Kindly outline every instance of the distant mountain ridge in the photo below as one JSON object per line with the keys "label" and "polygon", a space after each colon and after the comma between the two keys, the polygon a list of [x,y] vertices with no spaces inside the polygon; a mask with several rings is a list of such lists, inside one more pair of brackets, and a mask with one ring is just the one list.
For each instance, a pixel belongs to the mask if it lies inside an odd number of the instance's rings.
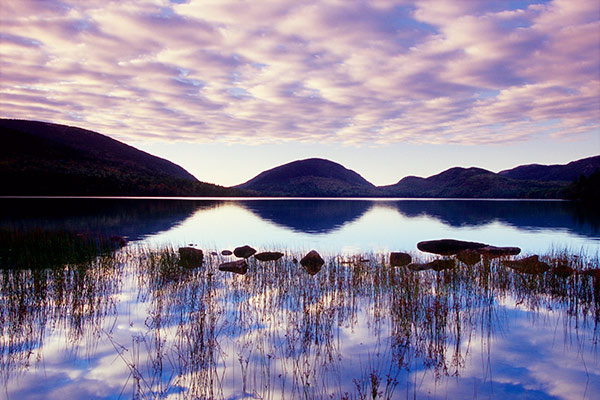
{"label": "distant mountain ridge", "polygon": [[380,188],[383,195],[397,197],[453,198],[559,198],[564,185],[560,184],[528,180],[517,180],[504,177],[487,170],[479,168],[467,168],[455,167],[427,178],[411,177],[404,178],[396,184]]}
{"label": "distant mountain ridge", "polygon": [[3,184],[0,188],[0,195],[31,195],[152,196],[224,196],[237,194],[236,190],[201,182],[181,167],[169,161],[152,155],[101,134],[84,129],[62,125],[35,121],[0,119],[0,174]]}
{"label": "distant mountain ridge", "polygon": [[[564,165],[542,166],[523,166],[497,173],[480,168],[470,168],[454,167],[435,175],[425,178],[410,176],[404,178],[394,185],[376,187],[356,173],[332,161],[314,158],[296,161],[273,168],[236,187],[248,190],[259,196],[292,197],[393,197],[438,198],[564,198],[568,196],[568,186],[578,175],[589,176],[600,169],[600,156],[594,156]],[[544,172],[550,174],[545,177]]]}
{"label": "distant mountain ridge", "polygon": [[571,182],[583,175],[588,176],[595,172],[595,170],[600,169],[600,155],[579,160],[563,165],[546,165],[534,164],[518,166],[512,169],[501,171],[497,174],[508,178],[544,181],[560,181]]}
{"label": "distant mountain ridge", "polygon": [[241,189],[250,190],[261,196],[312,197],[341,197],[364,196],[373,196],[377,194],[376,187],[354,171],[348,169],[337,163],[328,160],[316,158],[294,161],[260,173],[255,178],[235,187]]}
{"label": "distant mountain ridge", "polygon": [[553,198],[600,199],[600,155],[571,162],[565,165],[525,165],[496,173],[484,169],[455,167],[426,178],[407,176],[394,185],[376,187],[357,173],[333,161],[317,158],[294,161],[263,172],[243,184],[228,188],[199,181],[180,166],[95,132],[79,128],[35,121],[0,119],[0,176],[3,184],[0,188],[0,196],[203,196],[344,197],[479,198]]}

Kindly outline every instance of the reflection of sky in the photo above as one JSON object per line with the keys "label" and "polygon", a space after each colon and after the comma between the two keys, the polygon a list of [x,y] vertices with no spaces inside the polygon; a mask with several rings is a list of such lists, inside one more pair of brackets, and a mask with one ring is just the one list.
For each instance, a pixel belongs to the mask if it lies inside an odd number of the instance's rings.
{"label": "reflection of sky", "polygon": [[[332,327],[332,354],[315,354],[314,349],[308,353],[298,352],[293,356],[286,352],[286,348],[263,338],[279,338],[283,344],[286,331],[283,321],[265,318],[266,324],[255,329],[229,336],[226,329],[220,330],[219,343],[222,352],[216,363],[217,376],[222,376],[221,387],[216,397],[230,399],[257,398],[266,393],[275,398],[304,398],[291,392],[295,369],[304,370],[315,387],[306,389],[310,399],[322,397],[324,386],[329,394],[352,393],[360,382],[367,383],[370,372],[375,371],[384,377],[390,372],[398,383],[392,398],[458,398],[567,398],[593,399],[595,393],[600,393],[600,367],[596,351],[592,345],[592,327],[570,325],[562,312],[541,310],[534,313],[516,305],[513,299],[500,300],[496,313],[503,315],[502,323],[496,328],[467,327],[460,347],[464,361],[458,376],[442,376],[437,379],[431,370],[424,369],[419,360],[412,362],[410,371],[396,369],[391,354],[389,337],[390,329],[386,313],[381,320],[374,319],[371,301],[362,298],[356,320]],[[42,363],[32,365],[29,371],[9,381],[6,392],[11,399],[102,399],[131,398],[133,388],[132,373],[125,362],[137,362],[136,371],[146,380],[141,386],[168,388],[171,394],[186,388],[190,378],[172,376],[170,362],[177,362],[178,352],[171,341],[175,338],[174,326],[164,326],[162,348],[169,355],[164,362],[163,375],[153,381],[146,357],[153,357],[156,350],[152,346],[153,331],[148,329],[148,304],[136,302],[136,289],[129,278],[119,305],[119,315],[115,322],[110,318],[104,324],[105,333],[96,340],[92,334],[73,347],[64,338],[64,332],[59,329],[46,338],[41,354]],[[243,375],[240,365],[239,357],[251,359],[246,373],[247,393],[242,390]],[[249,299],[254,311],[260,310],[262,298]],[[448,360],[454,351],[450,345],[447,351]],[[106,333],[114,323],[110,341]],[[222,328],[233,321],[220,320]],[[487,328],[492,328],[492,337],[487,337]],[[385,381],[379,388],[385,390]]]}
{"label": "reflection of sky", "polygon": [[[461,346],[464,362],[459,375],[436,380],[433,371],[422,368],[421,360],[413,360],[410,371],[394,370],[389,338],[391,326],[388,311],[384,309],[379,325],[373,314],[373,300],[359,298],[356,320],[331,326],[333,354],[303,354],[299,345],[294,356],[285,352],[286,321],[266,318],[263,306],[270,294],[247,296],[249,310],[265,317],[257,329],[241,331],[233,329],[227,312],[220,319],[219,345],[222,351],[215,370],[222,378],[222,397],[229,399],[256,398],[256,393],[243,393],[240,354],[252,360],[246,371],[248,388],[267,387],[273,398],[290,393],[290,383],[298,378],[292,373],[300,361],[327,368],[306,371],[331,393],[353,392],[357,386],[353,379],[367,379],[369,371],[376,370],[384,377],[391,368],[398,382],[394,398],[416,397],[421,398],[591,398],[600,391],[600,368],[597,349],[591,347],[593,326],[576,325],[560,311],[529,311],[511,298],[500,299],[494,313],[501,316],[490,337],[480,327],[466,331]],[[597,242],[562,229],[520,229],[497,221],[475,226],[453,227],[427,215],[408,217],[394,209],[375,205],[357,219],[327,233],[311,234],[295,231],[264,219],[233,202],[227,202],[213,208],[200,210],[171,229],[148,237],[145,242],[152,245],[197,243],[200,248],[218,250],[248,243],[260,250],[284,249],[299,253],[313,247],[330,258],[333,254],[398,250],[416,251],[416,241],[446,237],[480,241],[501,246],[520,246],[526,253],[547,252],[553,248],[585,249],[593,254],[599,250]],[[40,363],[33,357],[28,372],[10,377],[5,392],[9,399],[85,399],[130,398],[133,391],[132,371],[126,363],[136,362],[139,374],[152,386],[161,384],[173,394],[191,384],[193,375],[176,380],[171,374],[178,355],[173,343],[176,333],[175,326],[163,326],[164,348],[169,355],[165,361],[163,375],[153,380],[148,364],[153,356],[153,330],[149,328],[150,300],[138,298],[139,282],[132,272],[124,274],[122,290],[116,297],[119,315],[105,318],[100,334],[85,334],[81,342],[71,343],[65,338],[66,328],[61,325],[50,331],[39,351]],[[217,293],[225,308],[233,307],[226,295],[229,287],[221,287]],[[268,342],[260,332],[280,341]],[[248,276],[230,278],[235,281],[252,278]],[[313,396],[317,398],[323,393],[314,388]],[[455,351],[449,347],[448,358]]]}
{"label": "reflection of sky", "polygon": [[167,231],[154,235],[147,239],[150,243],[159,244],[169,243],[176,245],[194,243],[202,248],[219,250],[228,249],[247,244],[261,250],[285,249],[304,250],[316,249],[324,254],[399,251],[416,251],[416,243],[423,240],[450,238],[482,242],[498,246],[517,246],[522,248],[524,253],[544,253],[549,251],[566,249],[596,253],[598,249],[598,241],[591,238],[578,235],[565,229],[553,228],[522,229],[497,221],[475,226],[463,226],[457,227],[446,224],[436,218],[425,215],[408,217],[393,209],[375,205],[359,218],[329,232],[316,234],[294,231],[283,226],[262,219],[255,214],[231,201],[220,206],[206,210],[200,210],[177,226]]}

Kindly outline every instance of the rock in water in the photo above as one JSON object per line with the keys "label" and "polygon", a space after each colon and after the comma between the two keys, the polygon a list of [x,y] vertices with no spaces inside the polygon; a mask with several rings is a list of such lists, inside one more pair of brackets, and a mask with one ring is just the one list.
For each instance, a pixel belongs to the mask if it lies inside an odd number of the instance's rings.
{"label": "rock in water", "polygon": [[517,247],[504,247],[488,246],[490,245],[477,249],[477,253],[478,252],[486,257],[491,258],[501,257],[505,256],[518,255],[521,251],[521,249]]}
{"label": "rock in water", "polygon": [[203,253],[201,249],[199,249],[188,247],[183,247],[178,249],[179,254],[180,258],[180,263],[184,266],[190,267],[201,266],[203,262]]}
{"label": "rock in water", "polygon": [[488,246],[483,243],[463,241],[451,239],[442,239],[440,240],[424,241],[417,243],[417,248],[422,251],[435,254],[444,255],[453,255],[465,250],[475,250]]}
{"label": "rock in water", "polygon": [[239,247],[238,247],[234,249],[234,255],[239,258],[248,258],[252,256],[252,255],[256,253],[255,249],[247,245]]}
{"label": "rock in water", "polygon": [[114,236],[110,236],[109,240],[120,248],[124,247],[127,245],[127,241],[124,237],[116,235],[112,235]]}
{"label": "rock in water", "polygon": [[300,263],[304,268],[310,275],[314,275],[320,271],[324,261],[317,251],[312,250],[304,256],[300,261]]}
{"label": "rock in water", "polygon": [[413,271],[423,271],[427,270],[432,269],[436,271],[440,271],[453,268],[456,266],[455,259],[437,259],[430,262],[422,264],[414,263],[410,264],[406,267]]}
{"label": "rock in water", "polygon": [[552,268],[551,272],[556,276],[563,278],[567,278],[569,276],[573,275],[575,272],[575,270],[569,266],[565,264],[561,264],[557,266],[553,268]]}
{"label": "rock in water", "polygon": [[254,255],[255,258],[260,261],[275,261],[281,258],[285,254],[278,252],[262,252]]}
{"label": "rock in water", "polygon": [[427,264],[424,264],[412,263],[408,265],[407,268],[413,271],[422,271],[427,270],[432,268]]}
{"label": "rock in water", "polygon": [[225,256],[229,256],[233,254],[232,251],[228,250],[222,250],[221,254]]}
{"label": "rock in water", "polygon": [[407,265],[411,263],[412,259],[411,255],[406,253],[400,252],[391,252],[390,255],[390,265],[393,266],[403,266]]}
{"label": "rock in water", "polygon": [[241,260],[232,261],[232,262],[223,263],[218,266],[219,270],[229,272],[233,272],[239,274],[246,274],[248,267],[248,265],[245,259],[241,259]]}
{"label": "rock in water", "polygon": [[463,250],[456,255],[456,258],[460,261],[469,266],[472,266],[476,264],[481,261],[481,256],[479,252],[474,250]]}
{"label": "rock in water", "polygon": [[440,271],[454,268],[456,265],[456,263],[454,259],[436,259],[427,264],[428,265],[434,270],[436,271]]}
{"label": "rock in water", "polygon": [[504,262],[505,265],[519,272],[529,274],[540,274],[545,272],[549,270],[550,266],[544,262],[540,261],[538,254],[518,260],[508,260]]}

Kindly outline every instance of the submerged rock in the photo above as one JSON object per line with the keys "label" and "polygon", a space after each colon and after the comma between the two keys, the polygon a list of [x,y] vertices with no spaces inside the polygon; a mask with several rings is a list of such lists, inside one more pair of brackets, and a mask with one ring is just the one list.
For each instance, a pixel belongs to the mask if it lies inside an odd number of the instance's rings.
{"label": "submerged rock", "polygon": [[437,259],[430,262],[421,264],[416,263],[412,263],[407,266],[410,270],[415,271],[422,271],[432,269],[436,271],[440,271],[455,268],[456,264],[454,259]]}
{"label": "submerged rock", "polygon": [[588,269],[581,272],[579,273],[582,275],[590,276],[597,280],[600,280],[600,269],[598,268],[594,268],[592,269]]}
{"label": "submerged rock", "polygon": [[444,255],[454,255],[465,250],[475,250],[488,246],[483,243],[463,241],[451,239],[442,239],[440,240],[422,241],[417,244],[417,248],[422,251],[435,254]]}
{"label": "submerged rock", "polygon": [[229,256],[233,254],[233,252],[229,250],[222,250],[221,254],[225,256]]}
{"label": "submerged rock", "polygon": [[304,256],[300,261],[300,263],[304,268],[310,275],[314,275],[320,271],[324,261],[317,251],[312,250]]}
{"label": "submerged rock", "polygon": [[233,252],[236,257],[241,258],[248,258],[252,256],[252,255],[256,253],[255,249],[247,245],[246,245],[239,247],[235,248]]}
{"label": "submerged rock", "polygon": [[456,264],[455,260],[453,259],[435,259],[426,265],[430,265],[432,269],[436,271],[440,271],[455,268]]}
{"label": "submerged rock", "polygon": [[393,266],[404,266],[410,264],[412,260],[412,258],[410,254],[401,252],[391,252],[390,255],[390,265]]}
{"label": "submerged rock", "polygon": [[116,245],[120,248],[124,247],[127,245],[127,241],[124,237],[116,235],[112,235],[109,239],[111,243],[117,244]]}
{"label": "submerged rock", "polygon": [[518,260],[508,260],[504,262],[504,265],[517,271],[522,273],[531,274],[540,274],[550,270],[550,266],[544,262],[540,261],[538,254]]}
{"label": "submerged rock", "polygon": [[248,265],[245,259],[241,259],[241,260],[232,261],[232,262],[223,263],[218,266],[219,270],[229,272],[233,272],[239,274],[246,274],[248,267]]}
{"label": "submerged rock", "polygon": [[456,256],[457,259],[465,264],[465,265],[472,266],[480,262],[481,258],[481,256],[479,252],[475,250],[464,250],[459,252]]}
{"label": "submerged rock", "polygon": [[574,274],[575,270],[567,265],[565,264],[561,264],[557,266],[553,268],[552,268],[551,272],[556,276],[563,278],[565,278]]}
{"label": "submerged rock", "polygon": [[408,265],[407,268],[413,271],[421,271],[431,269],[431,266],[427,265],[429,264],[424,264],[412,263]]}
{"label": "submerged rock", "polygon": [[489,258],[494,258],[499,257],[517,255],[521,253],[521,249],[517,247],[498,247],[489,245],[478,249],[476,251],[485,256]]}
{"label": "submerged rock", "polygon": [[284,254],[280,252],[262,252],[254,255],[255,258],[260,261],[275,261],[281,258]]}
{"label": "submerged rock", "polygon": [[201,266],[203,262],[203,253],[201,249],[199,249],[188,247],[182,247],[178,249],[180,259],[180,263],[184,266],[192,267],[197,266]]}

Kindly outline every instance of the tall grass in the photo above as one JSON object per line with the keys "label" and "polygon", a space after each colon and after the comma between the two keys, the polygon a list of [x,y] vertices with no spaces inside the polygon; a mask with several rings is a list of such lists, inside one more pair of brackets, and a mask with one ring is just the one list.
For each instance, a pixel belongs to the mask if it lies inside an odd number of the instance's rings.
{"label": "tall grass", "polygon": [[[385,254],[361,254],[354,257],[330,257],[320,272],[312,277],[293,261],[303,255],[287,250],[283,259],[262,263],[250,258],[247,275],[239,275],[219,271],[217,266],[228,258],[206,252],[203,265],[192,267],[181,265],[177,251],[171,245],[160,249],[130,246],[115,254],[101,255],[85,262],[69,263],[49,269],[5,269],[0,272],[1,363],[5,379],[35,362],[35,354],[51,331],[61,328],[69,342],[75,343],[85,337],[110,339],[118,358],[129,367],[128,391],[136,398],[211,398],[251,397],[265,399],[387,399],[401,396],[400,386],[417,392],[416,383],[407,381],[411,371],[425,369],[438,379],[463,373],[473,338],[489,341],[506,323],[507,315],[502,303],[510,301],[531,311],[553,310],[561,313],[566,329],[599,323],[599,299],[595,278],[581,272],[598,267],[598,258],[554,251],[540,258],[552,266],[566,263],[577,272],[567,277],[521,274],[506,267],[503,259],[484,259],[473,267],[458,262],[455,268],[442,271],[413,271],[405,267],[391,267]],[[116,313],[113,294],[119,292],[121,281],[131,276],[134,280],[138,303],[146,304],[145,326],[124,343],[103,326],[102,321]],[[348,352],[348,342],[359,332],[375,344],[363,358]]]}

